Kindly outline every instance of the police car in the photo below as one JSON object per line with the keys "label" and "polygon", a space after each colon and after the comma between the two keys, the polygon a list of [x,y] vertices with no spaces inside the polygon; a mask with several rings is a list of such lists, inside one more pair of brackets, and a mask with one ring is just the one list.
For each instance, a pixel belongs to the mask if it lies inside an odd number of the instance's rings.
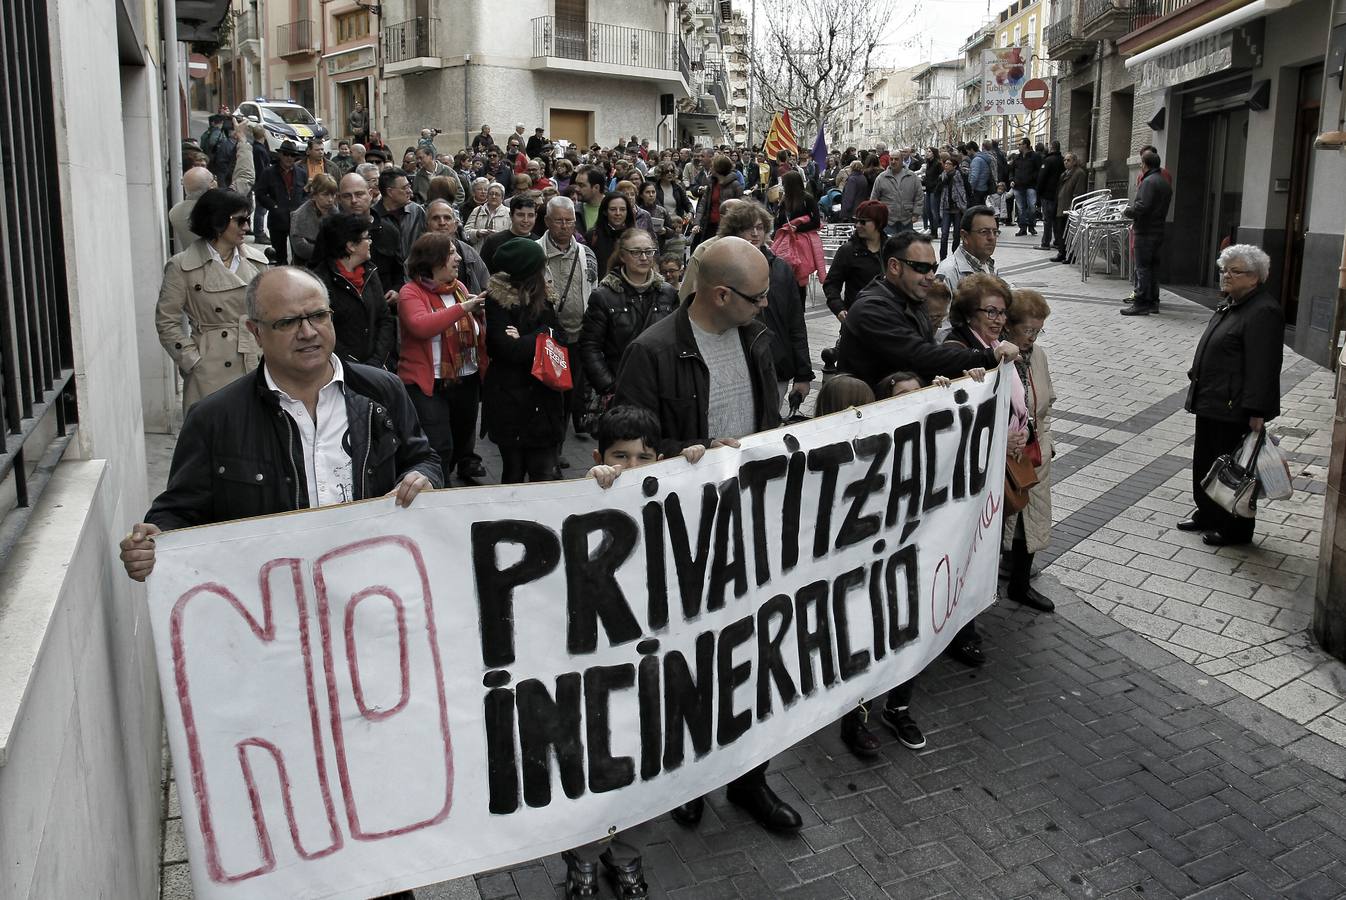
{"label": "police car", "polygon": [[267,145],[272,152],[276,151],[285,140],[291,140],[302,147],[311,138],[316,137],[323,141],[324,152],[332,150],[328,129],[304,107],[289,100],[272,100],[258,98],[239,104],[234,115],[245,117],[254,124],[260,123],[266,131]]}

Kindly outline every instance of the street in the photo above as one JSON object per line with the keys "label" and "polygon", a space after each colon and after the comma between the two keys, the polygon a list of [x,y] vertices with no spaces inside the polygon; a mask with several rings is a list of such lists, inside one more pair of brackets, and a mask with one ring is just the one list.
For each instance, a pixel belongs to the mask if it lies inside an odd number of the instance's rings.
{"label": "street", "polygon": [[[1191,353],[1210,311],[1165,291],[1161,316],[1118,317],[1127,283],[1098,273],[1082,284],[1077,273],[1006,231],[996,255],[999,270],[1015,286],[1041,290],[1053,307],[1043,339],[1056,388],[1053,542],[1035,584],[1058,604],[1053,616],[1001,602],[980,619],[989,662],[979,671],[942,658],[918,678],[912,710],[929,739],[924,751],[908,751],[883,730],[884,755],[866,764],[850,754],[830,727],[774,759],[769,782],[805,819],[799,835],[773,836],[715,793],[700,827],[691,831],[662,816],[622,836],[643,849],[652,897],[703,898],[732,897],[1333,897],[1346,895],[1346,667],[1316,649],[1306,631],[1312,605],[1332,405],[1330,373],[1288,351],[1282,375],[1284,413],[1274,427],[1294,465],[1296,494],[1259,510],[1256,545],[1214,549],[1172,526],[1189,512],[1191,417],[1181,410]],[[559,895],[566,868],[557,855],[516,868],[417,890],[419,898],[548,898]],[[168,818],[164,854],[164,898],[190,897],[179,819]],[[834,342],[838,327],[815,284],[807,317],[813,356]],[[147,435],[153,490],[165,479],[172,438]],[[584,474],[594,444],[568,439],[569,476]],[[483,441],[487,470],[497,477],[500,463]]]}

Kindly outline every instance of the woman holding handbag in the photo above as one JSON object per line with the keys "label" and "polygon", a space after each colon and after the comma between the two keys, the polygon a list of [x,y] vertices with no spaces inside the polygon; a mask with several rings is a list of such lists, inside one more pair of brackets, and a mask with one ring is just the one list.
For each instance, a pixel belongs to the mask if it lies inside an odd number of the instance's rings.
{"label": "woman holding handbag", "polygon": [[805,191],[803,175],[792,169],[781,176],[782,198],[774,217],[775,236],[772,246],[773,253],[790,263],[794,272],[801,301],[806,301],[810,276],[816,271],[820,282],[826,277],[826,265],[819,230],[821,223],[816,199]]}
{"label": "woman holding handbag", "polygon": [[1281,306],[1265,287],[1271,263],[1266,253],[1253,245],[1231,245],[1218,255],[1220,286],[1226,300],[1217,308],[1196,348],[1185,409],[1196,416],[1193,455],[1193,497],[1197,509],[1189,519],[1177,523],[1178,530],[1203,532],[1203,543],[1213,547],[1251,543],[1256,519],[1232,514],[1210,499],[1201,484],[1213,465],[1223,454],[1237,454],[1247,432],[1262,430],[1265,422],[1279,415],[1281,365],[1283,357],[1284,321]]}
{"label": "woman holding handbag", "polygon": [[502,484],[557,479],[558,447],[564,436],[564,391],[547,385],[533,374],[541,337],[550,337],[559,327],[545,273],[546,253],[536,241],[523,237],[508,241],[495,252],[496,274],[491,277],[486,292],[486,346],[490,361],[483,385],[483,412],[487,434],[500,450],[502,461]]}
{"label": "woman holding handbag", "polygon": [[1028,440],[1022,454],[1022,459],[1032,466],[1038,483],[1028,489],[1026,506],[1011,518],[1006,517],[1005,532],[1010,542],[1010,568],[1007,593],[1010,600],[1047,612],[1054,611],[1054,602],[1029,585],[1034,554],[1048,547],[1051,535],[1052,513],[1050,480],[1053,440],[1050,425],[1050,416],[1055,397],[1045,350],[1034,345],[1050,312],[1050,307],[1038,291],[1018,289],[1013,291],[1006,322],[1006,337],[1020,348],[1020,356],[1014,366],[1027,390]]}
{"label": "woman holding handbag", "polygon": [[[949,310],[951,329],[946,342],[973,349],[995,347],[1001,339],[1012,298],[1011,290],[1004,281],[993,275],[978,273],[962,279]],[[1022,463],[1022,456],[1028,441],[1029,414],[1024,383],[1015,369],[1010,367],[1011,387],[1011,409],[1007,445],[1007,467],[1005,495],[1008,514],[1012,502],[1011,467]],[[984,661],[980,638],[976,631],[974,620],[960,630],[950,645],[950,652],[960,661],[972,666],[980,666]],[[1031,466],[1020,466],[1032,474]],[[1026,489],[1030,486],[1024,481],[1021,488]]]}

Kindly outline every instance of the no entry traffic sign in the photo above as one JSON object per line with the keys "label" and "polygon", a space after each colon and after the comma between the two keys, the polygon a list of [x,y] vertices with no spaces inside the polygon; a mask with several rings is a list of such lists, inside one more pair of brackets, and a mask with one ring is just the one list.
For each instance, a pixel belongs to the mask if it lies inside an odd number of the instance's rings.
{"label": "no entry traffic sign", "polygon": [[1022,103],[1025,109],[1035,111],[1045,107],[1049,101],[1050,93],[1048,82],[1040,78],[1034,78],[1025,82],[1021,90]]}

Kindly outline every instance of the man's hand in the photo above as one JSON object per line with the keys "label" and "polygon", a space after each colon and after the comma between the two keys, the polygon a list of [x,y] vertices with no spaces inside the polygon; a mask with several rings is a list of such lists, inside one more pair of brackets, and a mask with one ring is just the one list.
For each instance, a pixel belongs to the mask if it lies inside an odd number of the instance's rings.
{"label": "man's hand", "polygon": [[1249,417],[1249,429],[1255,432],[1260,431],[1264,428],[1264,417]]}
{"label": "man's hand", "polygon": [[589,470],[587,477],[593,478],[601,488],[605,489],[610,488],[622,472],[622,466],[596,465]]}
{"label": "man's hand", "polygon": [[386,291],[384,297],[386,303],[395,304],[399,296],[398,292],[393,290]]}
{"label": "man's hand", "polygon": [[1002,341],[995,346],[995,355],[999,363],[1012,362],[1018,359],[1020,355],[1019,347],[1012,342]]}
{"label": "man's hand", "polygon": [[797,381],[793,383],[792,391],[800,394],[801,399],[807,397],[810,392],[812,381]]}
{"label": "man's hand", "polygon": [[120,558],[130,578],[143,583],[151,573],[155,563],[155,547],[154,536],[163,533],[157,526],[147,523],[136,523],[131,531],[120,543]]}
{"label": "man's hand", "polygon": [[[947,376],[937,375],[932,380],[931,384],[936,387],[947,388],[951,386],[952,382]],[[981,377],[974,380],[981,381],[984,377],[985,373],[984,370],[975,370],[981,372]]]}
{"label": "man's hand", "polygon": [[511,325],[506,327],[506,336],[516,340],[520,337],[519,332],[516,326]]}
{"label": "man's hand", "polygon": [[409,507],[417,495],[424,490],[431,488],[431,483],[427,476],[418,471],[410,471],[405,474],[395,489],[390,493],[394,495],[396,505],[402,507]]}
{"label": "man's hand", "polygon": [[737,439],[729,438],[713,439],[709,448],[713,449],[727,447],[736,449],[740,448],[740,443]]}
{"label": "man's hand", "polygon": [[698,462],[704,455],[706,451],[706,447],[699,444],[695,444],[681,450],[681,456],[686,459],[689,463],[694,464]]}
{"label": "man's hand", "polygon": [[835,315],[839,321],[844,321],[847,317],[848,311],[843,309]]}
{"label": "man's hand", "polygon": [[978,383],[984,382],[987,373],[985,368],[979,367],[967,370],[965,374],[973,380]]}

